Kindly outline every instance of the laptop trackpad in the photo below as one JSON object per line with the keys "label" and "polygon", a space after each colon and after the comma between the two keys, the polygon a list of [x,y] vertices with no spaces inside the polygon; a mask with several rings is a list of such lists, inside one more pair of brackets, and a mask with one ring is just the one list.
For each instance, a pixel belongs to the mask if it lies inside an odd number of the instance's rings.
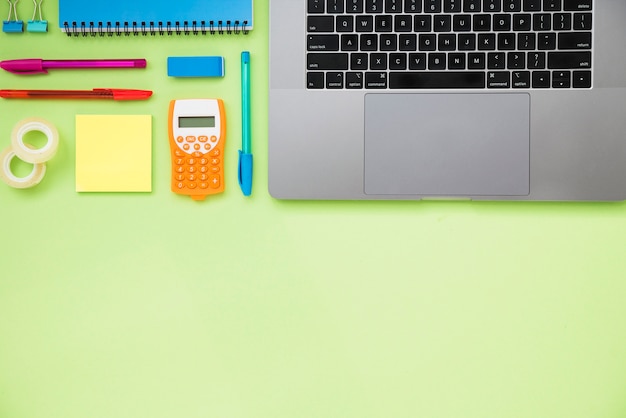
{"label": "laptop trackpad", "polygon": [[365,165],[364,188],[366,194],[382,194],[441,196],[478,196],[529,195],[529,172],[530,124],[529,117],[530,99],[528,94],[427,94],[417,93],[413,94],[366,94],[365,99]]}

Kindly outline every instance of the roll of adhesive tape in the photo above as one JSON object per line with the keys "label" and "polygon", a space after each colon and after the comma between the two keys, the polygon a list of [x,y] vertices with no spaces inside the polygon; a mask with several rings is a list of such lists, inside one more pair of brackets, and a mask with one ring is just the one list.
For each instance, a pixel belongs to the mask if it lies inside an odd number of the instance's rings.
{"label": "roll of adhesive tape", "polygon": [[12,187],[22,189],[33,187],[38,184],[44,177],[46,170],[46,165],[43,163],[34,163],[32,171],[30,174],[22,178],[15,176],[11,170],[11,163],[14,157],[18,157],[15,151],[10,147],[0,153],[0,165],[1,163],[0,177],[5,183]]}
{"label": "roll of adhesive tape", "polygon": [[[43,119],[37,118],[28,118],[17,123],[12,132],[11,136],[12,146],[15,153],[20,159],[27,163],[36,164],[45,162],[51,159],[56,154],[59,142],[59,136],[56,127]],[[39,131],[45,134],[47,138],[47,143],[41,148],[36,148],[24,143],[24,136],[30,131]]]}

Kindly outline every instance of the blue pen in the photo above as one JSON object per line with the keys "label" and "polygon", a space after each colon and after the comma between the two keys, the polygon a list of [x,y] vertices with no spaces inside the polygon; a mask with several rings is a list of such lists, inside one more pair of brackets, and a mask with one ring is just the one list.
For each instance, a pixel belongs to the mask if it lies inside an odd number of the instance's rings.
{"label": "blue pen", "polygon": [[242,148],[239,152],[239,165],[238,176],[239,184],[244,196],[250,196],[252,187],[253,159],[251,148],[251,144],[250,97],[250,52],[244,51],[241,55],[241,78],[242,100]]}

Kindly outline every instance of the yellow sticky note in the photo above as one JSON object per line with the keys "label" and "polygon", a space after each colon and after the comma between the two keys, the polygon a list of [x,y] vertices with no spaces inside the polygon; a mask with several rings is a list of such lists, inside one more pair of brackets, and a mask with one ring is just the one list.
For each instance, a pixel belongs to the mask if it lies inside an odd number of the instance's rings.
{"label": "yellow sticky note", "polygon": [[152,115],[76,115],[76,192],[151,192],[152,186]]}

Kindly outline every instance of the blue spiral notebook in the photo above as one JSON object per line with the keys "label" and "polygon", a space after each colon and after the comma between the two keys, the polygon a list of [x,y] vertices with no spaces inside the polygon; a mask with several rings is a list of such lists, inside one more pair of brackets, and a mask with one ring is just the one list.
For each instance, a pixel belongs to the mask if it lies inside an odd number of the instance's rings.
{"label": "blue spiral notebook", "polygon": [[81,0],[59,0],[59,27],[69,35],[88,34],[110,35],[127,33],[160,34],[229,34],[246,33],[252,29],[253,11],[253,0],[92,0],[88,2]]}

